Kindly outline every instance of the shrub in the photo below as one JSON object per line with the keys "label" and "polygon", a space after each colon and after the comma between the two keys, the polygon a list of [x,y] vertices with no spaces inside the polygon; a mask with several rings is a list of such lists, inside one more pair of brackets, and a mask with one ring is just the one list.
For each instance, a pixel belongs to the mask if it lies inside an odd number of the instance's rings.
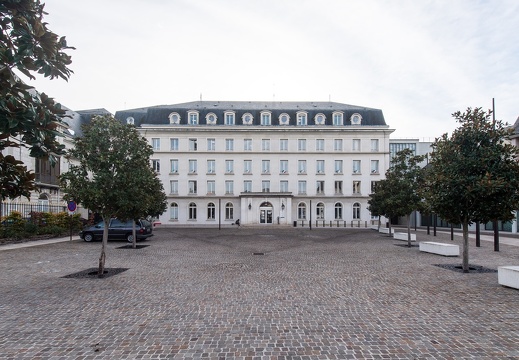
{"label": "shrub", "polygon": [[2,218],[2,225],[0,228],[0,238],[9,238],[20,239],[30,237],[34,235],[48,235],[59,236],[70,233],[71,229],[76,232],[82,229],[83,223],[80,214],[69,215],[65,212],[54,214],[46,212],[31,212],[29,221],[24,220],[20,212],[13,212],[8,216]]}
{"label": "shrub", "polygon": [[60,236],[67,233],[67,229],[56,225],[50,225],[45,228],[46,230],[45,234],[50,234],[54,236]]}
{"label": "shrub", "polygon": [[54,214],[47,212],[43,212],[45,213],[42,213],[44,224],[44,226],[51,226],[56,225]]}
{"label": "shrub", "polygon": [[22,233],[10,227],[4,226],[3,225],[0,233],[0,237],[3,238],[13,238],[18,240],[23,238],[24,237]]}
{"label": "shrub", "polygon": [[30,236],[38,234],[39,230],[39,226],[36,224],[32,222],[25,222],[23,231],[23,235],[26,236]]}
{"label": "shrub", "polygon": [[51,214],[52,216],[52,224],[63,228],[69,228],[70,226],[70,220],[71,222],[70,216],[65,212],[61,212],[56,214]]}
{"label": "shrub", "polygon": [[34,224],[39,227],[45,226],[46,225],[43,212],[37,212],[33,211],[29,213],[30,217],[30,222]]}
{"label": "shrub", "polygon": [[21,213],[16,211],[12,211],[9,215],[2,218],[2,226],[6,228],[9,228],[16,231],[22,231],[25,223],[25,221],[22,217]]}

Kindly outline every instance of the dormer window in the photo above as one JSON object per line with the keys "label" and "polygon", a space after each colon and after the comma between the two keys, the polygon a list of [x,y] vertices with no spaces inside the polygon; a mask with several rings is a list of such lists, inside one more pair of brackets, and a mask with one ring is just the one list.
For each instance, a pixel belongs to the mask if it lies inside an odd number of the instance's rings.
{"label": "dormer window", "polygon": [[242,121],[244,125],[252,125],[253,121],[253,116],[249,113],[245,113],[242,117]]}
{"label": "dormer window", "polygon": [[191,125],[198,125],[199,121],[199,115],[198,111],[189,111],[188,114],[188,124]]}
{"label": "dormer window", "polygon": [[126,119],[126,123],[129,125],[134,125],[135,121],[133,117],[127,117]]}
{"label": "dormer window", "polygon": [[305,112],[298,112],[296,116],[297,116],[297,125],[300,126],[306,126],[307,124],[307,113]]}
{"label": "dormer window", "polygon": [[206,123],[210,125],[212,125],[216,124],[217,118],[215,114],[214,113],[210,113],[206,115]]}
{"label": "dormer window", "polygon": [[226,111],[224,114],[225,125],[235,125],[235,113],[231,111]]}
{"label": "dormer window", "polygon": [[343,124],[343,113],[341,112],[334,112],[332,115],[333,121],[333,125],[336,126],[342,126]]}
{"label": "dormer window", "polygon": [[262,111],[260,117],[261,115],[261,125],[266,126],[272,125],[271,124],[271,112],[267,111]]}
{"label": "dormer window", "polygon": [[352,115],[350,119],[352,125],[360,125],[362,120],[362,116],[360,114],[356,113]]}
{"label": "dormer window", "polygon": [[325,124],[325,120],[326,118],[324,114],[320,113],[316,115],[314,119],[316,125],[323,125]]}
{"label": "dormer window", "polygon": [[282,113],[279,117],[279,124],[282,125],[287,125],[289,124],[289,120],[290,118],[288,114],[284,113]]}
{"label": "dormer window", "polygon": [[174,112],[170,114],[168,116],[170,124],[179,124],[180,122],[180,115],[178,113]]}

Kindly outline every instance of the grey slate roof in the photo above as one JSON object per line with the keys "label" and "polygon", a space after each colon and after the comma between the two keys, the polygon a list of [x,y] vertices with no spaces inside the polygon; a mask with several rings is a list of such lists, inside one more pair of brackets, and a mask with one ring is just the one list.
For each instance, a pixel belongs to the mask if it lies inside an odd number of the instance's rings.
{"label": "grey slate roof", "polygon": [[241,118],[245,113],[251,113],[254,119],[252,125],[260,125],[260,112],[269,110],[272,114],[272,125],[277,125],[279,115],[286,112],[290,117],[289,125],[296,125],[296,112],[305,110],[308,114],[308,124],[314,124],[313,118],[316,114],[321,113],[326,116],[325,125],[332,125],[332,113],[336,111],[344,112],[344,126],[350,125],[350,116],[358,112],[362,117],[362,126],[369,126],[375,125],[382,126],[386,125],[382,110],[333,102],[281,102],[267,101],[263,102],[253,101],[196,101],[171,105],[163,105],[134,109],[116,111],[115,119],[125,122],[128,117],[134,117],[134,126],[140,126],[144,124],[158,125],[169,124],[169,115],[173,112],[179,113],[181,119],[180,124],[187,124],[188,116],[188,111],[195,110],[199,112],[199,125],[206,125],[205,115],[213,112],[217,117],[217,125],[224,125],[224,111],[234,111],[236,115],[236,125],[242,125]]}
{"label": "grey slate roof", "polygon": [[516,121],[512,127],[513,129],[513,137],[515,137],[519,136],[519,116]]}
{"label": "grey slate roof", "polygon": [[81,127],[91,121],[92,117],[99,115],[112,115],[109,111],[105,109],[95,109],[87,110],[73,111],[65,107],[62,108],[66,110],[66,116],[63,120],[67,123],[72,132],[70,135],[73,137],[82,136],[82,131]]}

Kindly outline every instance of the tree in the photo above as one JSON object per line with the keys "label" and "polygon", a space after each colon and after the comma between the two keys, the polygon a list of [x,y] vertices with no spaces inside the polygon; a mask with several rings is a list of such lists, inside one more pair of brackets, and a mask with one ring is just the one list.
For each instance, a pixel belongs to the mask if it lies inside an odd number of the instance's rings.
{"label": "tree", "polygon": [[132,173],[130,177],[126,179],[127,187],[132,189],[132,196],[121,199],[121,206],[117,216],[122,218],[134,220],[133,224],[132,233],[133,238],[132,247],[136,249],[136,236],[135,221],[141,218],[149,216],[159,216],[167,209],[167,202],[162,183],[153,169],[149,166],[143,168],[139,171]]}
{"label": "tree", "polygon": [[424,160],[424,156],[415,156],[410,149],[405,149],[397,153],[385,175],[385,179],[377,183],[374,193],[369,201],[371,212],[375,211],[375,215],[383,215],[389,218],[396,216],[405,216],[407,221],[408,242],[408,246],[411,247],[410,221],[410,213],[421,208],[422,198],[421,190],[423,181],[423,170],[418,164]]}
{"label": "tree", "polygon": [[502,121],[490,121],[491,111],[486,112],[479,108],[469,108],[464,112],[456,112],[452,115],[460,125],[450,137],[445,133],[432,144],[433,149],[427,175],[427,200],[434,212],[450,223],[463,225],[463,272],[469,272],[469,255],[468,228],[471,223],[478,221],[485,222],[496,219],[508,221],[514,218],[514,212],[519,206],[519,166],[517,159],[519,152],[517,148],[507,142],[512,130],[506,128]]}
{"label": "tree", "polygon": [[368,209],[372,216],[377,216],[379,220],[379,228],[380,226],[380,220],[381,216],[386,216],[384,217],[390,218],[389,210],[386,206],[385,201],[386,197],[385,190],[386,192],[385,180],[380,180],[382,181],[378,181],[374,190],[376,190],[370,195],[370,199],[368,201]]}
{"label": "tree", "polygon": [[423,168],[419,165],[426,157],[414,155],[410,149],[403,149],[396,154],[391,163],[390,167],[386,173],[386,179],[388,190],[387,201],[390,205],[393,216],[406,216],[408,239],[408,246],[411,247],[410,216],[412,212],[421,209],[423,196],[422,191],[424,179],[423,172]]}
{"label": "tree", "polygon": [[[142,195],[157,190],[154,179],[155,175],[150,168],[150,157],[153,152],[152,148],[145,139],[140,136],[133,126],[120,123],[111,116],[98,116],[93,118],[90,124],[83,127],[83,137],[75,139],[75,147],[69,151],[68,157],[79,165],[72,165],[69,171],[61,175],[60,180],[67,199],[72,199],[94,212],[100,214],[104,222],[104,229],[101,254],[99,260],[99,276],[103,276],[105,261],[105,251],[108,235],[108,227],[111,217],[118,217],[126,219],[130,216],[138,216],[154,202]],[[136,211],[130,213],[128,208]]]}
{"label": "tree", "polygon": [[[64,37],[60,37],[47,29],[47,24],[43,22],[44,6],[37,0],[5,0],[0,3],[0,166],[1,200],[23,196],[30,198],[30,192],[35,189],[34,174],[20,161],[9,155],[4,155],[4,150],[10,147],[28,147],[30,156],[38,158],[48,156],[51,164],[55,164],[56,156],[64,154],[64,146],[55,141],[59,125],[65,112],[54,100],[43,93],[39,94],[34,88],[21,81],[16,72],[26,75],[30,79],[34,79],[35,72],[51,79],[59,77],[67,81],[72,72],[68,67],[72,59],[63,50],[74,49],[68,45]],[[13,141],[17,136],[21,141]]]}

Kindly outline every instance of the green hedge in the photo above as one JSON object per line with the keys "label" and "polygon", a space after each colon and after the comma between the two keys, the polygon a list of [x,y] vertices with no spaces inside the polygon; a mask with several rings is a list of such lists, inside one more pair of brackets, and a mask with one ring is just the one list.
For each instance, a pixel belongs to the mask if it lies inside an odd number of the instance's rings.
{"label": "green hedge", "polygon": [[73,233],[79,231],[82,227],[82,222],[79,214],[69,215],[65,212],[56,213],[38,212],[31,212],[29,218],[23,218],[21,213],[13,211],[10,215],[1,218],[0,238],[14,238],[18,239],[29,238],[36,235],[47,235],[60,236],[70,233],[71,225]]}

